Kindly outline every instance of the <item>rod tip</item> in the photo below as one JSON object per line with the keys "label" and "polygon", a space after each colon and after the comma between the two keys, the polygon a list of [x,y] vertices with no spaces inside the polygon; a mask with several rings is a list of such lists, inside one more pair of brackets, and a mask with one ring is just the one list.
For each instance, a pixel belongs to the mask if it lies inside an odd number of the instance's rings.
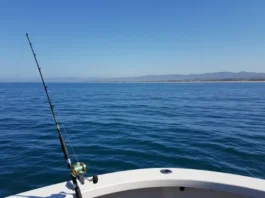
{"label": "rod tip", "polygon": [[28,36],[28,33],[26,33],[26,36]]}

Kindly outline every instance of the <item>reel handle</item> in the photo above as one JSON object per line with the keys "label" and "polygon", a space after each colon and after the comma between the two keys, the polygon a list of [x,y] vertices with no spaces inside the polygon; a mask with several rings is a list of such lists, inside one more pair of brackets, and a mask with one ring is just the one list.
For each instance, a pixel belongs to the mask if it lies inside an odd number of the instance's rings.
{"label": "reel handle", "polygon": [[98,176],[97,175],[93,175],[92,180],[95,185],[98,181]]}
{"label": "reel handle", "polygon": [[91,179],[87,179],[89,178],[86,179],[90,182],[94,182],[92,183],[94,184],[98,183],[98,176],[97,175],[93,175]]}

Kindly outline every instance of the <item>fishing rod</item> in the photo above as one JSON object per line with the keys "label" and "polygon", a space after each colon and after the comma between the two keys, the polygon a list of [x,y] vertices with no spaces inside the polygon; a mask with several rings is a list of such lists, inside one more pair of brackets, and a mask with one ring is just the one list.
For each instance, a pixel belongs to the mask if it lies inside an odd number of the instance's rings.
{"label": "fishing rod", "polygon": [[[50,97],[48,93],[48,90],[43,77],[36,55],[33,49],[32,43],[31,43],[27,32],[26,35],[28,41],[35,60],[41,79],[49,104],[53,117],[58,133],[61,146],[62,150],[64,154],[64,157],[67,162],[67,166],[70,172],[72,181],[74,186],[75,193],[77,198],[82,198],[82,195],[79,187],[77,182],[77,178],[79,180],[81,184],[84,184],[84,174],[86,173],[87,169],[86,164],[82,162],[77,162],[76,164],[72,165],[69,153],[63,137],[60,128],[59,124],[56,118],[56,116],[54,110],[54,106],[51,101]],[[94,184],[98,182],[98,178],[95,174],[91,180],[88,179],[88,181],[93,181]]]}

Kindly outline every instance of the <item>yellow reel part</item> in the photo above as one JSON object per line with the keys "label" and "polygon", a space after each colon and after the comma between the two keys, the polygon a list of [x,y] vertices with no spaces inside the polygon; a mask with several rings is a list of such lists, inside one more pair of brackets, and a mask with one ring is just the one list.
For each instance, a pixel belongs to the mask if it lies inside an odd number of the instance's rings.
{"label": "yellow reel part", "polygon": [[71,169],[71,173],[73,177],[77,177],[86,173],[87,169],[87,167],[85,163],[81,162],[77,162],[76,164],[72,165]]}

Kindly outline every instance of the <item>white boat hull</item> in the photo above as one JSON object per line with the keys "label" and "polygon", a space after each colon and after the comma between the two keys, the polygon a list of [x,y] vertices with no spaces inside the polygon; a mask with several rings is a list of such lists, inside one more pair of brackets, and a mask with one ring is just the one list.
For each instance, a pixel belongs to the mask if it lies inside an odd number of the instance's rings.
{"label": "white boat hull", "polygon": [[[101,175],[98,176],[99,180],[97,184],[86,181],[85,185],[80,185],[81,191],[84,198],[98,197],[105,198],[109,198],[118,197],[116,198],[127,197],[164,198],[178,197],[183,198],[219,198],[223,197],[228,198],[232,197],[241,198],[250,197],[261,198],[265,198],[265,180],[237,175],[207,171],[187,169],[167,168],[172,171],[172,173],[166,174],[161,173],[162,168],[155,168],[153,169],[143,169],[119,172]],[[30,198],[47,197],[74,197],[74,191],[69,186],[70,182],[64,182],[11,196],[8,198],[17,198],[26,197]]]}

